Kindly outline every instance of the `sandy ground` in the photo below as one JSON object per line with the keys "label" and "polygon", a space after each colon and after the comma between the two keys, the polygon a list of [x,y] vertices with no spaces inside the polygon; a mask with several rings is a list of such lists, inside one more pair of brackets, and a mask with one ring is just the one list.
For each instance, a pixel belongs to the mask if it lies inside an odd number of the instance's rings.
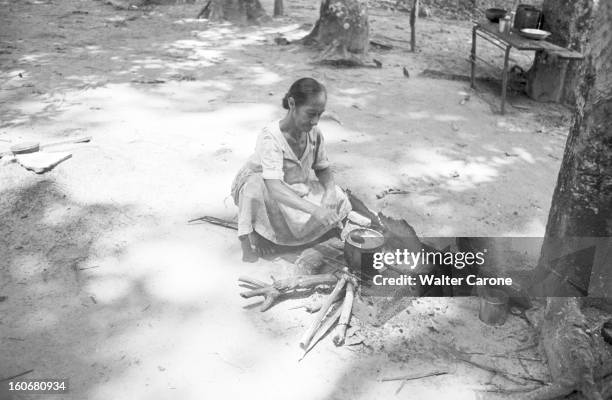
{"label": "sandy ground", "polygon": [[[568,127],[568,113],[561,108],[533,103],[520,96],[512,96],[508,115],[498,115],[498,87],[480,84],[474,93],[465,82],[426,79],[418,76],[426,68],[466,75],[471,23],[430,19],[420,21],[420,52],[410,54],[407,43],[396,41],[394,50],[371,52],[385,66],[381,69],[336,69],[309,64],[314,52],[295,46],[276,46],[274,36],[299,37],[316,18],[316,7],[305,2],[289,2],[286,17],[260,27],[244,28],[193,20],[199,5],[166,6],[147,11],[118,11],[97,1],[5,1],[0,4],[0,75],[0,149],[24,140],[45,141],[77,135],[91,135],[92,143],[64,146],[74,157],[40,176],[2,158],[0,169],[0,291],[0,311],[0,378],[35,369],[27,378],[70,378],[70,392],[52,399],[190,399],[215,398],[291,399],[482,398],[482,389],[494,384],[511,387],[513,383],[454,360],[443,349],[451,344],[466,351],[500,354],[532,343],[533,333],[522,319],[513,317],[501,328],[492,328],[478,321],[476,299],[422,299],[378,330],[362,326],[363,344],[336,349],[326,340],[300,363],[297,344],[311,317],[302,311],[288,309],[297,302],[288,300],[263,315],[238,296],[237,276],[248,275],[262,279],[290,275],[295,267],[279,260],[242,264],[235,233],[216,226],[186,224],[187,219],[205,214],[231,218],[237,211],[228,195],[233,174],[251,153],[258,130],[265,122],[281,116],[280,100],[291,82],[301,76],[315,76],[328,86],[330,116],[320,121],[340,186],[349,188],[373,208],[408,220],[421,236],[492,235],[542,236]],[[408,39],[408,15],[373,8],[371,15],[373,35]],[[400,382],[378,382],[382,378],[435,368],[449,368],[449,374],[408,383],[395,395]],[[520,373],[544,374],[543,363],[483,357],[487,361]],[[409,194],[376,199],[376,194],[390,187],[409,190]],[[489,48],[482,53],[499,62],[499,55]],[[514,61],[527,66],[529,59],[517,53]],[[17,399],[46,397],[15,395]],[[412,76],[402,76],[404,65]]]}

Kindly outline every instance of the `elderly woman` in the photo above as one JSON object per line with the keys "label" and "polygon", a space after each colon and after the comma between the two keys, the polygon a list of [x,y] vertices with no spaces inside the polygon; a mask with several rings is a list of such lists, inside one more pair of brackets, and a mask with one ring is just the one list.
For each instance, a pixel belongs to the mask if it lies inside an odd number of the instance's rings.
{"label": "elderly woman", "polygon": [[335,185],[322,134],[317,124],[325,108],[327,97],[325,87],[313,78],[302,78],[293,83],[282,101],[282,106],[288,111],[284,118],[269,123],[258,136],[254,153],[238,173],[232,185],[232,197],[239,208],[238,221],[238,233],[243,253],[243,261],[254,262],[260,256],[272,253],[275,244],[291,246],[302,245],[316,240],[335,227],[350,212],[350,204],[344,192]]}

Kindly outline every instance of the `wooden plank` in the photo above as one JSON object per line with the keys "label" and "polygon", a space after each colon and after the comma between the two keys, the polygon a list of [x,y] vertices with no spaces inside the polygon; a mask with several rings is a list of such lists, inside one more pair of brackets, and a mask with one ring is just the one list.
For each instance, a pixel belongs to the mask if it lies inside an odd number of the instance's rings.
{"label": "wooden plank", "polygon": [[50,170],[60,163],[72,157],[72,154],[67,152],[46,152],[40,151],[35,153],[23,154],[16,155],[17,162],[25,168],[39,174],[41,174]]}
{"label": "wooden plank", "polygon": [[477,25],[478,29],[485,32],[501,42],[509,44],[518,50],[545,51],[563,58],[580,59],[585,57],[580,53],[554,44],[545,40],[534,40],[521,36],[520,33],[513,29],[508,34],[504,33],[500,33],[498,25],[490,22],[478,22]]}

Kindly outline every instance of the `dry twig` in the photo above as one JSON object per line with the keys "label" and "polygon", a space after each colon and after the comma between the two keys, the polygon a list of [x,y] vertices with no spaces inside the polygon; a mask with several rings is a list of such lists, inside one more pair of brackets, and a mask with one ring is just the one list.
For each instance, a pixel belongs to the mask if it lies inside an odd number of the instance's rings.
{"label": "dry twig", "polygon": [[402,380],[406,381],[409,380],[415,380],[429,377],[434,376],[444,375],[449,373],[449,371],[445,370],[435,370],[437,371],[432,371],[424,374],[408,375],[398,377],[384,378],[381,379],[381,382],[393,381]]}

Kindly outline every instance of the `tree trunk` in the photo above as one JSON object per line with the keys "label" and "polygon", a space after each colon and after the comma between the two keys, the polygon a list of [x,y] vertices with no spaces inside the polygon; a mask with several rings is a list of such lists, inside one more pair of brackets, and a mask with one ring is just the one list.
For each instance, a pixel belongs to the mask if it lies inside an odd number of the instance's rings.
{"label": "tree trunk", "polygon": [[[580,83],[575,91],[577,105],[553,199],[540,260],[535,279],[538,283],[534,291],[535,295],[548,297],[546,311],[540,327],[540,340],[546,354],[553,384],[530,394],[527,398],[543,399],[561,397],[578,389],[587,399],[603,399],[594,382],[604,374],[609,374],[610,365],[598,363],[600,350],[597,350],[597,333],[593,336],[580,309],[576,296],[585,294],[608,297],[612,289],[610,259],[598,253],[608,250],[612,232],[612,2],[602,1],[594,4],[592,25],[593,34],[586,48],[586,57],[580,68]],[[574,255],[559,257],[562,253],[570,253],[580,249],[579,253],[592,254],[590,268],[575,268],[579,263]],[[595,241],[595,246],[588,247],[589,241]],[[593,293],[593,287],[602,292]]]}
{"label": "tree trunk", "polygon": [[325,48],[318,59],[335,60],[333,59],[361,62],[363,56],[367,55],[369,42],[369,28],[367,8],[367,0],[323,0],[320,9],[320,16],[313,29],[302,41],[305,44],[316,44]]}
{"label": "tree trunk", "polygon": [[[575,91],[577,106],[572,127],[566,145],[565,152],[551,206],[536,282],[541,283],[538,295],[546,296],[583,295],[586,290],[591,296],[610,296],[612,285],[610,262],[605,253],[610,251],[610,238],[612,234],[612,18],[612,5],[605,0],[593,9],[593,34],[586,48],[586,57],[580,68],[580,83]],[[571,253],[582,254],[578,263]],[[567,276],[576,278],[579,282],[567,281]],[[584,285],[581,292],[577,286]],[[594,250],[589,254],[589,247]],[[557,273],[550,271],[552,267]]]}
{"label": "tree trunk", "polygon": [[[594,0],[544,0],[542,11],[544,16],[542,29],[553,33],[548,40],[555,44],[583,53],[592,33],[591,12]],[[529,96],[540,101],[553,101],[571,105],[575,104],[574,88],[579,84],[579,69],[581,61],[564,59],[556,57],[544,52],[538,52],[528,75],[528,82],[527,91]]]}
{"label": "tree trunk", "polygon": [[226,20],[232,22],[240,24],[257,24],[269,19],[259,0],[209,0],[198,16],[198,18],[207,18],[212,21]]}

